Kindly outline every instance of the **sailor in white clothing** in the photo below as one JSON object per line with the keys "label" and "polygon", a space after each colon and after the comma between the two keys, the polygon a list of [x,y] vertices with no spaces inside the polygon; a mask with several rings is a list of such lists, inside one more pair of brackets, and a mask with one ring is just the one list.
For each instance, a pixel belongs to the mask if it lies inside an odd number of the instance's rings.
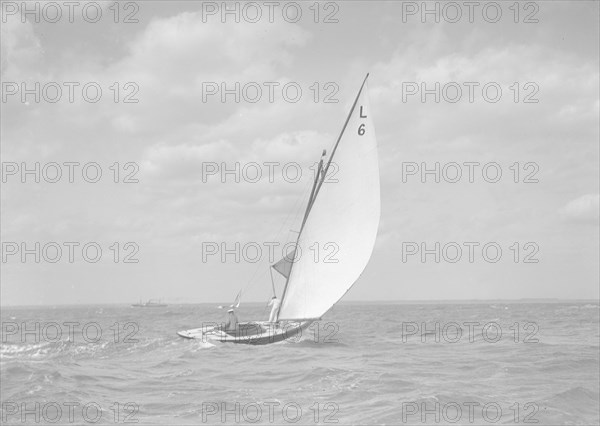
{"label": "sailor in white clothing", "polygon": [[281,301],[275,296],[273,296],[271,300],[268,305],[268,306],[272,306],[270,316],[268,321],[271,322],[275,322],[277,317],[277,316]]}
{"label": "sailor in white clothing", "polygon": [[225,332],[233,332],[237,331],[239,321],[235,312],[233,308],[228,310],[228,318],[224,328]]}

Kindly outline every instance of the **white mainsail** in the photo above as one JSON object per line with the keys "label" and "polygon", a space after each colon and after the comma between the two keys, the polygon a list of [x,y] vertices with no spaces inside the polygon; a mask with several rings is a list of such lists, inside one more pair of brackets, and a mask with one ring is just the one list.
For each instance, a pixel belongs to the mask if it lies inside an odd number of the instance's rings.
{"label": "white mainsail", "polygon": [[[344,129],[330,158],[330,162],[337,164],[337,173],[331,177],[332,182],[324,181],[319,188],[300,234],[297,246],[298,256],[293,262],[278,317],[282,320],[316,319],[325,314],[350,288],[359,277],[368,263],[375,243],[380,217],[380,190],[377,146],[366,84],[363,83]],[[329,257],[332,253],[336,248],[338,252]],[[315,260],[315,249],[319,255]]]}

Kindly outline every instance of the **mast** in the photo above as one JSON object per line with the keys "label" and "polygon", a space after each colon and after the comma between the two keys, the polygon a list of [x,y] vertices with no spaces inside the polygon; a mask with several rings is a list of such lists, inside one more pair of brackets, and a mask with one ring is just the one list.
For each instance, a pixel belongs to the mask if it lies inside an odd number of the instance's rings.
{"label": "mast", "polygon": [[270,266],[269,270],[270,272],[271,281],[273,293],[273,296],[277,297],[276,296],[275,285],[272,272],[273,268],[273,266]]}
{"label": "mast", "polygon": [[[297,247],[303,229],[313,204],[317,196],[324,181],[331,163],[340,141],[349,122],[365,84],[369,76],[368,72],[364,79],[353,103],[342,129],[337,139],[325,168],[324,168],[322,176],[318,173],[314,183],[310,198],[308,203],[300,230],[297,237],[295,247]],[[295,251],[294,253],[294,257],[291,262],[290,269],[283,291],[280,306],[283,305],[289,281],[293,267],[295,258]],[[278,320],[279,314],[278,311],[276,321]]]}
{"label": "mast", "polygon": [[321,158],[318,165],[318,169],[316,173],[308,203],[305,212],[301,226],[300,233],[303,228],[307,218],[308,218],[308,214],[312,205],[316,195],[316,191],[323,167],[323,159],[326,154],[326,150],[323,151]]}

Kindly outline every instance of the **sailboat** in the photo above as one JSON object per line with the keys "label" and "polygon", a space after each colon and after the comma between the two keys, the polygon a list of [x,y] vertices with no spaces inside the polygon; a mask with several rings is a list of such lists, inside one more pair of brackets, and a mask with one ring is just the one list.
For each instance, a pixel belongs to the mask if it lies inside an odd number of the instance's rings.
{"label": "sailboat", "polygon": [[[327,162],[323,154],[313,184],[293,253],[273,264],[272,268],[282,275],[286,281],[276,322],[259,321],[239,323],[234,331],[226,331],[225,327],[214,323],[200,328],[177,332],[180,337],[212,341],[253,344],[258,345],[278,342],[298,335],[312,323],[322,318],[344,295],[361,275],[371,256],[375,244],[380,216],[380,189],[377,144],[368,95],[367,74],[360,88]],[[321,247],[327,243],[337,244],[336,262],[316,261],[312,255],[306,255],[316,243]],[[326,182],[327,174],[332,163],[337,165],[336,182]],[[296,256],[295,252],[305,254]]]}

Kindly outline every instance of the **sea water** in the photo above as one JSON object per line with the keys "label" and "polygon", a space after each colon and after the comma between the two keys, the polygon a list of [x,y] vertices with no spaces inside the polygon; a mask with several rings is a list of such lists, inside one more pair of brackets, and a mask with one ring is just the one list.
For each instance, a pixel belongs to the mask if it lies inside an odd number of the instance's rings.
{"label": "sea water", "polygon": [[[175,332],[225,320],[225,313],[211,305],[170,305],[165,308],[134,308],[127,306],[6,307],[2,309],[1,382],[2,424],[197,424],[520,424],[599,424],[599,309],[597,301],[558,303],[493,302],[340,304],[308,329],[288,341],[264,346],[213,343],[179,338]],[[269,312],[263,305],[254,304],[238,308],[239,321],[264,320]]]}

